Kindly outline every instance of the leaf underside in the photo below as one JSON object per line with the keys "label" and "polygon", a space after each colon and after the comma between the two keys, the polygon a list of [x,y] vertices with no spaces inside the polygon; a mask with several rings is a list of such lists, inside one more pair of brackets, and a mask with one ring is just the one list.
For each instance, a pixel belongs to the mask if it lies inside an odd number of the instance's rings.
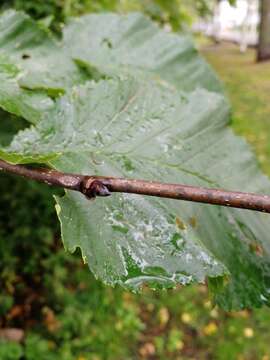
{"label": "leaf underside", "polygon": [[[44,163],[62,171],[78,173],[139,178],[174,183],[266,193],[270,191],[270,182],[259,171],[256,160],[244,141],[234,135],[228,127],[230,110],[217,77],[195,50],[188,36],[165,33],[141,14],[119,15],[112,14],[90,15],[72,21],[64,28],[61,42],[56,40],[24,14],[10,11],[0,16],[0,106],[6,111],[24,118],[33,125],[15,135],[10,145],[0,150],[1,158],[16,163]],[[56,207],[60,222],[64,246],[71,252],[80,246],[84,260],[96,276],[111,285],[118,283],[135,290],[147,282],[152,288],[172,287],[178,284],[207,281],[217,303],[225,309],[237,309],[268,304],[270,297],[270,226],[267,214],[133,195],[115,194],[109,198],[89,201],[80,194],[68,191],[64,198],[56,198]]]}

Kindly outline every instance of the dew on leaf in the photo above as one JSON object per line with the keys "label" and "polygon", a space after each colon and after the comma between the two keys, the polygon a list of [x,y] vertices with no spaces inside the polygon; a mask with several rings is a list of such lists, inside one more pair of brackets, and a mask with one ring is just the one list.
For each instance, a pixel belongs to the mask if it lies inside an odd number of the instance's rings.
{"label": "dew on leaf", "polygon": [[206,265],[210,265],[212,264],[212,260],[209,255],[205,252],[202,251],[202,253],[201,251],[197,257],[198,260],[202,260],[204,264],[205,263]]}
{"label": "dew on leaf", "polygon": [[193,260],[193,258],[192,254],[188,253],[186,253],[185,255],[185,259],[188,263],[189,262],[192,260]]}
{"label": "dew on leaf", "polygon": [[171,278],[172,281],[178,283],[182,285],[186,285],[191,283],[193,280],[193,279],[192,275],[187,275],[183,273],[176,272]]}

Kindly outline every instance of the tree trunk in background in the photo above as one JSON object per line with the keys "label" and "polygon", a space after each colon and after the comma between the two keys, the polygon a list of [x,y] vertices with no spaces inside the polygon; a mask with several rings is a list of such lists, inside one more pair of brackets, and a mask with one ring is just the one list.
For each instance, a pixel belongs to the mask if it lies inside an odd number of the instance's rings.
{"label": "tree trunk in background", "polygon": [[259,41],[257,58],[258,62],[268,60],[270,60],[270,0],[260,0],[260,9],[261,17],[260,28]]}

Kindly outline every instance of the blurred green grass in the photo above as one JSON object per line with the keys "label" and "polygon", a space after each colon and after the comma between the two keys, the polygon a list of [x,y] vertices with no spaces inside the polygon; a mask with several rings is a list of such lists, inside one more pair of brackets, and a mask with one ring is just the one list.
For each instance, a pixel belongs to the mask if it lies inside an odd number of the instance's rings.
{"label": "blurred green grass", "polygon": [[223,81],[232,105],[233,115],[232,127],[238,134],[243,135],[256,151],[260,163],[264,172],[270,175],[270,103],[269,99],[270,89],[270,66],[269,62],[257,64],[255,61],[255,49],[248,49],[245,54],[240,53],[239,48],[232,44],[224,43],[221,45],[212,45],[203,48],[203,53],[206,58],[215,69]]}

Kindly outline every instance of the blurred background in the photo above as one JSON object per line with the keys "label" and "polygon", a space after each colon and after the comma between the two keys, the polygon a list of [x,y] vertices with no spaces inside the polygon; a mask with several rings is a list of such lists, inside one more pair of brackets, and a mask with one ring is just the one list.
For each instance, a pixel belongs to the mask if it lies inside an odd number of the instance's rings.
{"label": "blurred background", "polygon": [[[154,292],[146,289],[140,294],[133,294],[118,288],[105,287],[93,278],[87,267],[83,265],[79,253],[72,255],[65,253],[61,243],[59,225],[54,212],[54,203],[51,196],[56,191],[34,183],[1,174],[0,181],[1,194],[0,199],[0,360],[54,360],[58,359],[71,360],[173,359],[270,360],[270,312],[268,308],[231,313],[227,313],[212,307],[205,286],[191,286],[163,292]],[[69,16],[75,16],[90,12],[117,11],[122,13],[130,11],[142,11],[159,23],[168,31],[192,31],[199,50],[215,69],[222,80],[233,107],[232,127],[251,144],[256,152],[263,171],[270,176],[270,62],[262,61],[270,58],[270,22],[261,21],[263,11],[270,11],[270,0],[242,0],[236,1],[194,0],[31,0],[0,0],[0,11],[10,8],[23,10],[60,36],[61,27]],[[8,140],[8,132],[13,133],[16,123],[4,120],[0,112],[1,128],[5,127],[5,138],[0,137],[2,143]]]}

